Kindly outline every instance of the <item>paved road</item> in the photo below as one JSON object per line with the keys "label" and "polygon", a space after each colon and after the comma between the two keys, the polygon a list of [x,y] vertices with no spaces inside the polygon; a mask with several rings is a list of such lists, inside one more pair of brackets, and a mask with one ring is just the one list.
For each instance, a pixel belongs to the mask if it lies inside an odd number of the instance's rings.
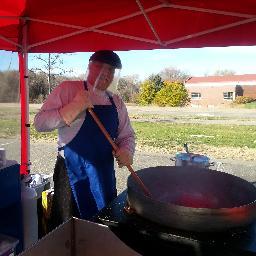
{"label": "paved road", "polygon": [[188,116],[192,117],[194,116],[201,117],[221,117],[233,119],[237,118],[240,119],[255,119],[256,121],[256,110],[254,109],[229,108],[196,108],[186,107],[182,108],[162,107],[158,107],[138,106],[134,106],[128,105],[127,107],[129,114],[152,114],[165,115],[184,116]]}
{"label": "paved road", "polygon": [[131,106],[127,106],[128,111],[132,121],[149,122],[162,122],[179,123],[202,124],[209,124],[232,125],[256,125],[256,111],[253,109],[235,109],[231,108],[227,109],[219,109],[197,108],[172,108],[164,107],[166,108],[154,107],[145,107]]}
{"label": "paved road", "polygon": [[[56,156],[56,147],[55,143],[36,142],[31,144],[31,158],[32,164],[31,169],[32,173],[52,174],[55,162]],[[240,177],[251,182],[256,182],[256,166],[254,161],[237,161],[230,159],[221,160],[215,159],[211,159],[217,163],[214,168]],[[157,166],[169,166],[174,165],[174,162],[169,159],[174,156],[171,156],[168,154],[153,153],[137,151],[135,155],[133,167],[135,171],[143,168]],[[125,167],[120,169],[116,165],[117,177],[117,184],[118,192],[123,191],[126,187],[126,180],[130,173]]]}

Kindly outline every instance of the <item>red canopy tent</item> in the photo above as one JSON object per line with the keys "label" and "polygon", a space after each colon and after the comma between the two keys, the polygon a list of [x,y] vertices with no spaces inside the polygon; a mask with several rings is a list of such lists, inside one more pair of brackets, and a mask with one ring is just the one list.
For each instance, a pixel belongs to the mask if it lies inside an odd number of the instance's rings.
{"label": "red canopy tent", "polygon": [[235,1],[227,0],[222,1],[210,0],[129,0],[120,1],[96,0],[92,1],[78,0],[1,0],[0,13],[0,49],[4,50],[15,51],[19,53],[20,71],[21,113],[21,135],[22,139],[21,162],[21,173],[26,174],[29,170],[29,138],[27,68],[27,53],[43,53],[89,51],[94,51],[100,49],[125,50],[145,49],[167,49],[197,47],[226,46],[243,46],[256,45],[256,2],[252,0]]}

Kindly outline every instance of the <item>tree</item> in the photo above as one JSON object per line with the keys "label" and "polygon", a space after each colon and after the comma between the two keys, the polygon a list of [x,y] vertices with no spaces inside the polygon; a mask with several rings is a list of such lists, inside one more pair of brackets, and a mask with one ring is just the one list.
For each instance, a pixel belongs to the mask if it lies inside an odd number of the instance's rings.
{"label": "tree", "polygon": [[222,69],[218,70],[213,74],[216,76],[224,76],[231,75],[235,75],[236,72],[232,70],[225,69],[221,70]]}
{"label": "tree", "polygon": [[153,82],[149,80],[145,80],[141,85],[139,94],[138,101],[140,105],[147,105],[152,103],[156,94],[156,88],[154,82]]}
{"label": "tree", "polygon": [[143,82],[140,86],[140,90],[138,98],[138,103],[142,105],[147,105],[153,103],[154,98],[157,92],[158,92],[164,87],[164,83],[160,75],[158,74],[151,74],[148,78],[148,79]]}
{"label": "tree", "polygon": [[31,103],[40,103],[47,97],[48,91],[48,79],[46,74],[42,72],[38,72],[36,73],[32,71],[29,71],[29,98]]}
{"label": "tree", "polygon": [[185,84],[174,82],[165,81],[164,83],[164,87],[158,92],[156,94],[154,99],[154,103],[160,106],[165,106],[178,107],[186,105],[189,101],[189,98],[188,93],[184,85]]}
{"label": "tree", "polygon": [[159,75],[161,76],[162,80],[166,81],[175,82],[180,82],[182,83],[187,80],[190,76],[190,75],[174,67],[169,67],[162,70]]}
{"label": "tree", "polygon": [[136,95],[137,95],[139,91],[138,87],[139,83],[138,79],[138,75],[133,75],[129,76],[121,77],[118,83],[117,88],[118,93],[125,102],[134,102],[135,98],[136,100]]}
{"label": "tree", "polygon": [[158,74],[151,74],[148,79],[148,80],[154,84],[155,91],[158,92],[162,88],[164,84],[163,85],[163,81],[160,75]]}
{"label": "tree", "polygon": [[[29,85],[29,99],[31,103],[42,103],[46,98],[48,94],[49,90],[48,83],[48,79],[47,75],[43,72],[39,72],[29,71],[29,81],[28,79]],[[56,83],[59,84],[64,81],[69,80],[81,80],[81,78],[80,77],[62,76],[56,75],[55,78]]]}
{"label": "tree", "polygon": [[18,102],[19,98],[19,72],[15,70],[11,70],[11,71],[0,72],[0,102]]}
{"label": "tree", "polygon": [[39,64],[37,68],[35,68],[31,69],[31,71],[44,73],[47,76],[48,80],[48,94],[50,94],[52,90],[56,87],[58,83],[56,78],[59,76],[62,76],[67,73],[71,73],[72,71],[71,69],[67,70],[64,66],[64,62],[60,54],[52,54],[50,53],[46,56],[41,54],[37,55],[34,57],[38,62]]}

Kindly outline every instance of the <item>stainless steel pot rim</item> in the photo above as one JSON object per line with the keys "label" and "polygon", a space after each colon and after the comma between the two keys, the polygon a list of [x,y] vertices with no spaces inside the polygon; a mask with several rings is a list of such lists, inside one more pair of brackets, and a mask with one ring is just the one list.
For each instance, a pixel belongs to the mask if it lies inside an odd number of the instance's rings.
{"label": "stainless steel pot rim", "polygon": [[[241,212],[241,213],[246,210],[255,210],[256,212],[256,199],[248,203],[239,205],[239,206],[230,207],[212,208],[202,208],[198,207],[198,208],[184,206],[177,204],[165,202],[158,200],[154,198],[143,195],[143,197],[154,202],[155,203],[164,206],[166,205],[175,211],[179,211],[179,215],[182,212],[186,213],[192,211],[198,214],[203,211],[204,211],[204,213],[214,214],[215,215],[222,214],[237,213]],[[244,182],[248,182],[243,179],[234,175],[227,173],[209,169],[203,168],[199,168],[197,167],[196,169],[203,172],[214,173],[218,173],[218,175],[225,177],[232,177],[232,179],[235,179]],[[144,178],[140,176],[140,172],[143,172],[149,169],[165,168],[169,166],[158,166],[156,167],[151,167],[143,169],[137,171],[137,173],[142,179]],[[137,188],[135,192],[137,191],[139,197],[140,195],[141,197],[140,188]],[[128,197],[129,195],[129,189],[134,189],[130,187],[128,182],[127,181],[128,193]],[[150,184],[146,184],[148,187],[150,191]],[[127,178],[132,180],[132,179],[131,175]],[[182,169],[184,167],[174,167],[176,168],[180,168]]]}
{"label": "stainless steel pot rim", "polygon": [[181,152],[177,152],[175,158],[176,156],[176,159],[187,161],[204,162],[209,162],[210,160],[208,156],[199,154],[187,153]]}
{"label": "stainless steel pot rim", "polygon": [[249,182],[234,175],[200,167],[190,166],[176,167],[178,166],[157,166],[142,169],[137,172],[153,196],[149,197],[145,196],[135,183],[130,175],[127,182],[128,189],[127,194],[130,205],[138,215],[159,224],[166,226],[190,231],[207,232],[222,231],[227,229],[245,226],[256,220],[256,188]]}

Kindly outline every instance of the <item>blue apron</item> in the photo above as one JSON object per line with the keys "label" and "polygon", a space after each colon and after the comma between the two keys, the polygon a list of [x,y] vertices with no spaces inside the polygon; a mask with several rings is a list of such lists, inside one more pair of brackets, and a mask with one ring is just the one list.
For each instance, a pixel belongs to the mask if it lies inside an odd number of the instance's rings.
{"label": "blue apron", "polygon": [[[89,219],[93,216],[115,198],[117,194],[116,189],[116,183],[114,167],[114,159],[112,153],[112,147],[103,134],[89,113],[87,111],[86,117],[78,133],[64,148],[65,161],[69,178],[70,184],[79,213],[81,218],[85,219]],[[108,96],[112,105],[95,105],[93,110],[101,121],[113,140],[117,137],[118,123],[119,125],[117,110],[112,97]],[[88,89],[85,81],[84,85],[86,90]]]}

